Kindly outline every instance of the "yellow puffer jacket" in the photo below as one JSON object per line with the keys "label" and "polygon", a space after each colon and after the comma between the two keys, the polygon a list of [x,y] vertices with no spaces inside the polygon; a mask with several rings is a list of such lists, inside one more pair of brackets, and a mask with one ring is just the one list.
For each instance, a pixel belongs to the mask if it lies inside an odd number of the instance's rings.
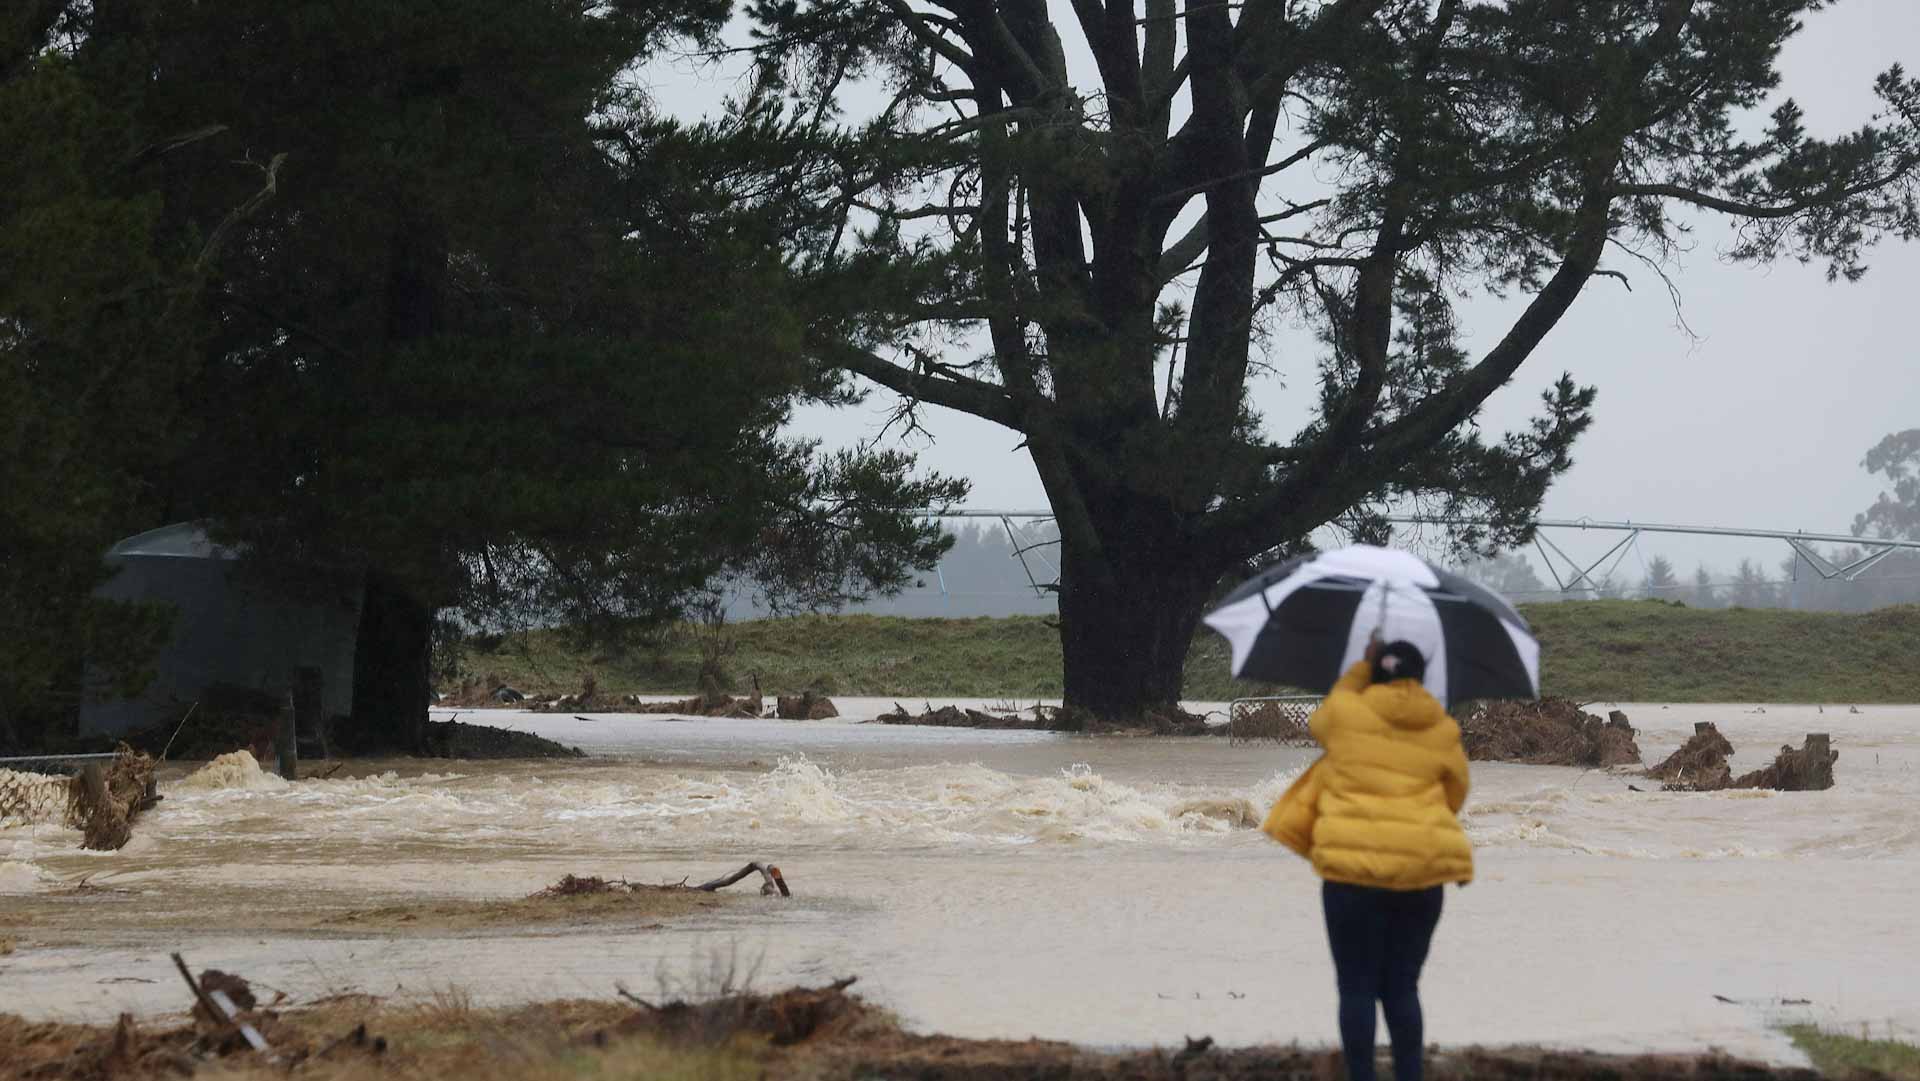
{"label": "yellow puffer jacket", "polygon": [[1372,684],[1370,665],[1362,661],[1345,673],[1310,719],[1310,730],[1326,751],[1275,804],[1263,828],[1270,835],[1310,860],[1317,874],[1331,882],[1413,891],[1445,883],[1472,881],[1472,848],[1456,817],[1468,792],[1468,767],[1457,724],[1416,680]]}

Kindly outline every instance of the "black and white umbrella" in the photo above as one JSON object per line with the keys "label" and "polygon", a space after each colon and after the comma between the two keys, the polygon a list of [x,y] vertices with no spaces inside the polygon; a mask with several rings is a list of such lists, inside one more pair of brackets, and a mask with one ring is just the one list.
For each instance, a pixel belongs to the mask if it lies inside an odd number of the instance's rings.
{"label": "black and white umbrella", "polygon": [[1328,690],[1344,670],[1363,657],[1369,638],[1377,631],[1383,641],[1405,640],[1420,649],[1427,662],[1424,685],[1442,703],[1489,698],[1530,698],[1538,696],[1539,646],[1523,617],[1498,594],[1405,552],[1358,544],[1281,563],[1240,586],[1204,619],[1231,645],[1233,675],[1312,690]]}

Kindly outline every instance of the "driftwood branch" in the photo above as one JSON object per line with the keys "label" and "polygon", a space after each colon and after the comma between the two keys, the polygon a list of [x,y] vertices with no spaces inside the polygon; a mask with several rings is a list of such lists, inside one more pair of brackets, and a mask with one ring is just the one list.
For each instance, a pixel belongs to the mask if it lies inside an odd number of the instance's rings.
{"label": "driftwood branch", "polygon": [[698,891],[713,892],[732,885],[758,871],[763,880],[762,893],[770,896],[776,892],[783,897],[790,897],[791,893],[776,865],[754,861],[727,875],[694,887]]}

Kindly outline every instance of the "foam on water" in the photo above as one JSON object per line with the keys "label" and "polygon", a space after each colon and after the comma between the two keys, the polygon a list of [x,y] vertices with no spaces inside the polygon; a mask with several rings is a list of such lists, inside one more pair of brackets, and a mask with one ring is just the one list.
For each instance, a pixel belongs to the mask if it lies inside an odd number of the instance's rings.
{"label": "foam on water", "polygon": [[0,861],[0,894],[11,893],[27,893],[38,889],[47,876],[43,869],[31,862],[7,859]]}
{"label": "foam on water", "polygon": [[266,773],[250,751],[242,749],[218,756],[192,774],[176,783],[176,787],[191,791],[241,790],[246,791],[282,791],[291,783],[277,775]]}
{"label": "foam on water", "polygon": [[1246,790],[1116,782],[1083,763],[1040,776],[1024,776],[972,764],[937,764],[870,770],[833,768],[802,755],[784,757],[766,771],[690,773],[655,768],[560,770],[548,777],[423,775],[403,778],[391,772],[363,778],[308,780],[292,785],[262,770],[243,750],[221,758],[168,788],[168,798],[143,821],[144,832],[191,841],[251,836],[352,836],[362,841],[426,839],[449,844],[494,842],[505,836],[529,843],[590,843],[613,830],[636,843],[676,846],[751,832],[762,841],[789,847],[848,843],[901,847],[960,844],[991,846],[1073,843],[1192,843],[1251,827],[1299,771],[1283,769]]}
{"label": "foam on water", "polygon": [[[974,763],[934,763],[867,769],[831,765],[802,754],[783,756],[772,769],[701,771],[638,764],[545,766],[546,777],[512,773],[396,775],[285,782],[242,751],[221,758],[167,788],[169,798],[145,819],[140,834],[192,842],[254,837],[350,839],[363,844],[414,841],[444,846],[532,845],[592,849],[614,836],[635,845],[676,849],[709,846],[750,835],[759,845],[907,848],[958,844],[985,847],[1088,844],[1206,846],[1248,833],[1303,768],[1293,762],[1249,784],[1117,779],[1083,762],[1035,774],[1012,772]],[[1920,831],[1911,814],[1887,815],[1888,800],[1874,793],[1838,790],[1822,795],[1822,814],[1810,817],[1792,794],[1629,792],[1633,777],[1538,768],[1479,766],[1463,825],[1480,848],[1544,849],[1626,860],[1791,858],[1814,854],[1869,858],[1920,851]]]}

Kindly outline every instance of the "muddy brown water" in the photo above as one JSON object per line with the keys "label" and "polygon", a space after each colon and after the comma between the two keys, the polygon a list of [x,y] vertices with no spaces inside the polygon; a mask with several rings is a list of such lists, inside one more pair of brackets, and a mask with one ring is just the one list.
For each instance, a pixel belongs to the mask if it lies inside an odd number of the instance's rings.
{"label": "muddy brown water", "polygon": [[[252,768],[165,766],[161,802],[121,853],[81,853],[72,832],[44,825],[0,828],[0,933],[18,944],[0,963],[0,1010],[78,1020],[180,1008],[170,949],[304,999],[344,990],[427,995],[457,985],[481,1003],[611,993],[613,985],[696,992],[746,980],[765,988],[859,974],[863,991],[922,1031],[1133,1046],[1208,1034],[1224,1044],[1335,1040],[1332,991],[1315,881],[1302,862],[1236,820],[1266,806],[1310,757],[1306,750],[1199,740],[1100,738],[859,724],[892,702],[842,700],[843,721],[791,722],[488,713],[461,719],[512,725],[580,745],[596,757],[568,762],[356,762],[329,779],[288,784]],[[1914,1038],[1920,1024],[1920,707],[1627,706],[1649,762],[1676,748],[1697,720],[1714,720],[1736,745],[1735,770],[1755,767],[1810,730],[1833,733],[1839,786],[1826,793],[1636,793],[1646,782],[1596,771],[1476,764],[1466,822],[1477,847],[1479,881],[1449,894],[1424,986],[1430,1038],[1446,1044],[1535,1042],[1629,1052],[1717,1048],[1785,1062],[1795,1057],[1773,1026],[1798,1019]],[[797,895],[786,901],[749,896],[714,909],[449,927],[430,918],[358,926],[343,913],[522,897],[570,872],[653,882],[710,878],[757,857],[779,862]]]}

